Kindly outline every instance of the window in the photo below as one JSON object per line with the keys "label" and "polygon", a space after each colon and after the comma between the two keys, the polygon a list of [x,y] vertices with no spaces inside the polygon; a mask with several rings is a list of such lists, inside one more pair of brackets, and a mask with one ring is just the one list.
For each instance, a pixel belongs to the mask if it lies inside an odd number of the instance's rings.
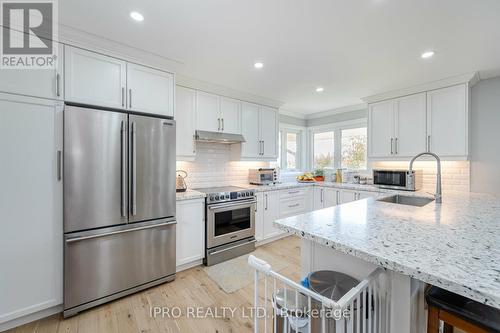
{"label": "window", "polygon": [[341,123],[336,123],[329,125],[312,128],[311,133],[309,137],[311,141],[309,146],[311,150],[310,157],[310,165],[312,169],[334,168],[332,169],[345,168],[351,170],[367,170],[367,129],[365,120],[358,120]]}
{"label": "window", "polygon": [[313,168],[315,169],[329,167],[334,167],[335,144],[334,135],[334,131],[324,132],[314,133],[313,138]]}
{"label": "window", "polygon": [[341,147],[341,167],[353,170],[367,169],[367,127],[361,127],[359,128],[343,129],[341,132],[341,138],[342,142]]}
{"label": "window", "polygon": [[302,163],[302,142],[303,130],[299,128],[287,128],[283,127],[279,132],[278,144],[279,146],[278,159],[277,163],[281,168],[283,170],[293,171],[297,171],[301,169]]}

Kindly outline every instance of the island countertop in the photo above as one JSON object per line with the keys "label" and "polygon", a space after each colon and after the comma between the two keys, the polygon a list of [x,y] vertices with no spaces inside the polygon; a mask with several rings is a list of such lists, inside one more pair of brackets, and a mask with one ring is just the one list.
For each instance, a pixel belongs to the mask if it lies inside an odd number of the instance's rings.
{"label": "island countertop", "polygon": [[274,225],[283,230],[369,262],[453,292],[491,306],[500,309],[500,197],[486,194],[468,193],[445,194],[442,204],[431,203],[421,207],[408,206],[383,202],[370,198],[275,221]]}

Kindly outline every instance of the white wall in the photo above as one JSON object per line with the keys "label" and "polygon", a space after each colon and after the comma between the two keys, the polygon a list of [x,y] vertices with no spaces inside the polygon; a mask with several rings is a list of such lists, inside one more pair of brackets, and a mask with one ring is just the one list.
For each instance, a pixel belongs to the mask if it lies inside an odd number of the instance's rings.
{"label": "white wall", "polygon": [[500,150],[499,146],[500,140],[500,77],[490,79],[481,81],[472,88],[471,105],[471,129],[470,137],[471,167],[471,191],[476,192],[482,192],[500,194]]}
{"label": "white wall", "polygon": [[257,162],[235,161],[231,161],[231,150],[230,145],[223,144],[196,142],[197,153],[195,161],[191,162],[177,161],[177,170],[181,169],[188,172],[187,184],[190,189],[220,186],[225,186],[243,184],[248,184],[248,169],[254,168],[265,167],[269,166],[269,162]]}

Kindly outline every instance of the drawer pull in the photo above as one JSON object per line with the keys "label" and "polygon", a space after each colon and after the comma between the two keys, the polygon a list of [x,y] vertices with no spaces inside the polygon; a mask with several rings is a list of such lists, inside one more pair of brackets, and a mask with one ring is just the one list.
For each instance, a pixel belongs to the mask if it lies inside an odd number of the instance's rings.
{"label": "drawer pull", "polygon": [[288,192],[288,194],[293,194],[300,193],[300,191],[292,191]]}
{"label": "drawer pull", "polygon": [[290,208],[297,207],[301,204],[297,203],[296,204],[290,205],[287,206]]}

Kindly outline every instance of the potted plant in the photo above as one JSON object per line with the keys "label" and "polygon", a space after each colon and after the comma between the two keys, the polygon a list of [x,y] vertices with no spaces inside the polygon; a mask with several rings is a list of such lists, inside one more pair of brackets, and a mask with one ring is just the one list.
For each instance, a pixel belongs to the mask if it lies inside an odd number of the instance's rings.
{"label": "potted plant", "polygon": [[316,181],[324,181],[324,170],[322,169],[319,169],[315,170],[315,172],[314,177]]}

